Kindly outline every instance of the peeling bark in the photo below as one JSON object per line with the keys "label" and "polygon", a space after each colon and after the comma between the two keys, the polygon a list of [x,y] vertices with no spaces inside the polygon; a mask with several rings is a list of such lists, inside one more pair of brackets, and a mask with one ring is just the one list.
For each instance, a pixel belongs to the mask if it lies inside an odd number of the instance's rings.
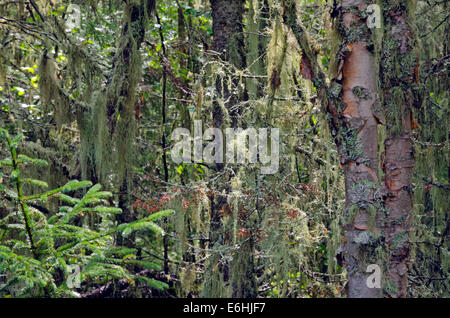
{"label": "peeling bark", "polygon": [[[372,273],[366,273],[367,266],[371,264],[376,235],[376,230],[369,220],[376,217],[368,212],[374,207],[375,193],[378,180],[377,172],[378,160],[377,122],[373,112],[373,106],[376,101],[376,73],[374,56],[368,51],[368,44],[370,36],[364,20],[356,15],[367,6],[365,1],[342,2],[339,25],[341,34],[344,40],[344,48],[342,69],[338,71],[342,77],[342,101],[344,107],[342,113],[344,130],[349,130],[357,137],[353,140],[344,140],[346,145],[342,160],[345,173],[346,195],[346,207],[349,217],[345,226],[345,236],[343,246],[343,261],[348,273],[348,297],[381,297],[381,288],[368,288],[367,283],[368,276]],[[362,90],[366,94],[357,94]],[[348,145],[349,141],[353,145]]]}
{"label": "peeling bark", "polygon": [[342,1],[335,7],[332,15],[335,19],[335,30],[341,36],[336,65],[336,76],[328,87],[325,83],[325,75],[321,72],[317,62],[317,55],[312,48],[307,32],[298,19],[295,1],[283,0],[283,20],[292,30],[305,56],[311,64],[312,80],[317,89],[320,100],[325,105],[330,116],[330,128],[335,140],[344,170],[346,189],[346,218],[343,225],[344,235],[338,257],[342,259],[348,274],[348,297],[366,297],[375,298],[382,297],[382,288],[369,288],[367,281],[371,273],[366,272],[368,265],[382,263],[375,251],[380,244],[377,212],[378,166],[378,138],[377,127],[380,117],[375,111],[377,107],[376,95],[377,85],[375,59],[371,51],[371,32],[367,27],[363,12],[368,7],[365,0]]}

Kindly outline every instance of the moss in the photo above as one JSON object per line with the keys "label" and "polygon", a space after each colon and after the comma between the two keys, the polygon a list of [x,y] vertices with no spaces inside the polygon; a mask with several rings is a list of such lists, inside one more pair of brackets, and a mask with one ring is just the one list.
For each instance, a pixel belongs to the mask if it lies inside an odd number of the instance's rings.
{"label": "moss", "polygon": [[336,260],[336,254],[340,245],[341,241],[341,229],[339,225],[339,219],[337,218],[331,222],[330,228],[331,236],[328,241],[327,244],[327,255],[328,263],[327,270],[329,274],[335,274],[337,265]]}
{"label": "moss", "polygon": [[404,90],[401,86],[396,86],[391,88],[389,95],[385,96],[385,102],[386,108],[385,112],[386,116],[387,131],[390,136],[395,136],[400,135],[403,131],[403,120],[405,111],[404,98]]}
{"label": "moss", "polygon": [[384,180],[383,158],[384,150],[385,152],[385,147],[384,143],[386,138],[386,126],[384,125],[379,125],[378,130],[378,150],[377,154],[378,160],[378,174],[379,180]]}
{"label": "moss", "polygon": [[399,249],[401,248],[409,241],[409,237],[408,232],[404,231],[397,233],[394,237],[393,242],[393,246],[391,246],[395,249]]}
{"label": "moss", "polygon": [[342,85],[336,82],[333,82],[331,86],[328,91],[328,94],[329,98],[333,99],[333,101],[338,100],[340,100],[340,96],[342,91]]}
{"label": "moss", "polygon": [[57,127],[59,130],[63,124],[71,122],[73,118],[71,115],[72,113],[70,109],[70,101],[61,91],[60,81],[57,76],[57,67],[55,62],[47,56],[47,50],[42,55],[38,71],[40,76],[39,81],[40,97],[41,95],[44,113],[49,111],[48,107],[54,103],[54,115]]}
{"label": "moss", "polygon": [[372,204],[369,204],[366,211],[367,211],[368,217],[368,225],[369,229],[371,232],[375,232],[376,230],[376,223],[377,211],[376,207]]}
{"label": "moss", "polygon": [[360,210],[360,208],[358,205],[354,204],[355,205],[352,205],[346,209],[347,213],[346,214],[346,224],[352,224],[355,220]]}
{"label": "moss", "polygon": [[374,244],[372,243],[376,242],[376,240],[375,236],[369,231],[361,231],[354,237],[353,242],[359,245],[360,247],[360,249],[368,249],[365,247],[362,246]]}
{"label": "moss", "polygon": [[283,66],[286,60],[288,45],[288,33],[283,28],[280,18],[276,17],[273,26],[272,36],[268,45],[267,54],[268,59],[267,68],[267,73],[269,76],[269,88],[270,86],[269,96],[267,100],[267,113],[266,117],[270,118],[273,111],[275,95],[281,85],[284,84],[281,77],[283,72]]}
{"label": "moss", "polygon": [[399,292],[397,285],[389,279],[387,279],[383,281],[383,288],[384,292],[391,296],[393,298],[397,297],[397,296]]}
{"label": "moss", "polygon": [[446,273],[450,272],[449,271],[449,263],[450,253],[447,248],[443,247],[440,247],[440,251],[439,249],[440,255],[441,267],[443,272]]}
{"label": "moss", "polygon": [[236,250],[235,254],[233,256],[232,269],[232,283],[233,291],[232,298],[253,298],[257,296],[257,289],[258,289],[254,273],[254,269],[252,240],[247,240],[241,244],[240,248]]}
{"label": "moss", "polygon": [[[346,26],[342,18],[339,18],[339,23],[337,28],[345,43],[354,43],[362,41],[366,42],[370,37],[370,32],[366,24],[367,23],[356,22],[352,22],[350,26]],[[340,10],[340,14],[350,13],[364,20],[367,16],[367,12],[364,10],[360,10],[356,7],[344,7]]]}
{"label": "moss", "polygon": [[356,133],[355,129],[349,128],[343,125],[339,128],[338,137],[340,139],[341,145],[340,152],[343,158],[344,162],[351,161],[361,163],[368,163],[369,159],[365,155],[362,148],[361,142]]}
{"label": "moss", "polygon": [[371,98],[371,94],[370,90],[360,86],[356,86],[352,89],[352,93],[360,100],[367,100]]}

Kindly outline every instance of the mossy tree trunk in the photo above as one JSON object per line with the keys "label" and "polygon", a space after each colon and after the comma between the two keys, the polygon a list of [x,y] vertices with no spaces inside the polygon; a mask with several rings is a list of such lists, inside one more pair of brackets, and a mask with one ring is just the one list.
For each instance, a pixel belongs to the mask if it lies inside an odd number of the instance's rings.
{"label": "mossy tree trunk", "polygon": [[348,281],[347,292],[349,297],[363,297],[376,298],[382,296],[382,290],[366,283],[372,272],[366,272],[369,264],[376,264],[382,267],[382,260],[376,255],[379,244],[379,227],[377,213],[379,206],[377,195],[379,186],[378,167],[378,124],[380,120],[377,111],[377,75],[371,35],[371,30],[367,27],[365,11],[368,5],[365,0],[343,1],[336,1],[333,9],[334,31],[337,37],[335,62],[330,71],[331,82],[328,86],[317,61],[317,53],[313,47],[306,30],[299,19],[295,1],[291,0],[283,0],[283,20],[292,30],[302,50],[302,63],[310,68],[312,80],[317,90],[319,99],[326,108],[329,116],[330,129],[335,139],[345,177],[346,210],[342,222],[343,235],[339,255],[346,269]]}
{"label": "mossy tree trunk", "polygon": [[[234,236],[238,247],[232,255],[231,274],[232,297],[243,298],[253,298],[257,296],[258,289],[256,279],[255,259],[254,258],[256,244],[255,239],[256,234],[261,225],[260,223],[261,217],[257,217],[262,209],[254,202],[249,198],[244,202],[239,202],[237,205],[241,211],[232,211],[240,215],[234,219],[236,230],[239,234]],[[267,25],[269,11],[267,0],[259,0],[257,1],[249,1],[249,9],[247,19],[247,51],[246,60],[251,75],[247,82],[248,98],[250,103],[264,96],[264,88],[266,81],[266,53],[268,41],[264,35],[264,31]],[[241,187],[245,189],[251,188],[255,185],[250,180],[255,173],[255,180],[258,180],[258,175],[259,171],[252,170],[244,166],[240,166],[238,172],[238,178],[241,183],[236,190],[241,191]],[[261,125],[261,120],[258,115],[254,122],[257,126]],[[240,204],[244,204],[246,209],[241,209]],[[243,122],[241,126],[246,126]]]}
{"label": "mossy tree trunk", "polygon": [[[252,76],[255,76],[248,79],[247,83],[249,98],[252,99],[256,99],[262,97],[265,91],[263,91],[266,80],[263,76],[266,76],[266,57],[265,53],[268,45],[268,40],[264,34],[265,29],[268,25],[269,16],[267,0],[260,0],[256,1],[249,1],[249,8],[247,28],[248,32],[247,62]],[[258,7],[254,8],[256,4]]]}
{"label": "mossy tree trunk", "polygon": [[385,152],[383,166],[386,190],[385,205],[386,211],[383,221],[383,231],[389,257],[385,277],[385,291],[392,297],[407,297],[407,274],[411,260],[410,255],[410,237],[411,226],[410,222],[413,205],[412,172],[415,164],[411,131],[412,133],[412,107],[420,101],[417,82],[418,53],[418,42],[415,31],[415,1],[401,1],[397,0],[384,3],[382,8],[384,25],[384,31],[380,55],[380,79],[382,91],[383,104],[386,120],[386,129]]}
{"label": "mossy tree trunk", "polygon": [[[222,224],[222,215],[229,213],[239,213],[231,210],[226,200],[231,192],[230,180],[236,173],[225,172],[216,189],[215,194],[211,197],[210,240],[210,247],[212,251],[206,273],[203,295],[209,297],[231,296],[236,297],[256,297],[256,285],[253,267],[253,246],[245,242],[240,247],[233,255],[233,260],[230,268],[229,260],[220,259],[217,249],[223,247],[231,247],[233,240],[233,236],[228,228],[231,224]],[[245,0],[211,0],[211,5],[213,21],[213,48],[226,63],[230,63],[235,69],[242,69],[246,66],[245,46],[243,32],[243,16]],[[229,80],[231,73],[216,79],[216,94],[213,109],[213,117],[214,127],[224,130],[228,127],[237,128],[240,122],[240,108],[237,104],[246,98],[246,93],[236,88],[231,90],[228,88],[238,86],[234,79]],[[217,169],[221,174],[224,170],[224,164],[216,164]],[[231,277],[231,295],[223,289],[230,284]]]}
{"label": "mossy tree trunk", "polygon": [[380,260],[375,257],[375,249],[378,243],[377,238],[378,229],[376,224],[377,214],[376,196],[378,185],[378,147],[377,118],[375,113],[377,93],[375,59],[370,47],[371,39],[371,34],[362,15],[367,6],[366,1],[343,1],[337,11],[337,29],[342,38],[339,54],[341,58],[339,62],[337,77],[334,85],[342,85],[337,107],[339,121],[338,134],[341,162],[344,168],[346,191],[346,210],[344,222],[345,235],[342,246],[343,262],[347,271],[348,279],[348,297],[382,297],[382,289],[367,285],[367,281],[371,272],[367,273],[367,267],[372,264],[382,265]]}
{"label": "mossy tree trunk", "polygon": [[[134,218],[131,208],[131,195],[133,188],[133,176],[132,169],[134,154],[134,143],[136,131],[135,109],[137,85],[141,78],[141,72],[140,55],[139,50],[144,38],[149,15],[155,4],[153,0],[129,0],[125,2],[124,17],[124,22],[118,48],[114,60],[113,71],[109,85],[106,92],[106,112],[110,136],[116,141],[118,159],[116,168],[118,172],[120,181],[119,200],[119,206],[123,212],[117,216],[118,224],[131,222]],[[119,235],[119,244],[123,244],[123,238]]]}

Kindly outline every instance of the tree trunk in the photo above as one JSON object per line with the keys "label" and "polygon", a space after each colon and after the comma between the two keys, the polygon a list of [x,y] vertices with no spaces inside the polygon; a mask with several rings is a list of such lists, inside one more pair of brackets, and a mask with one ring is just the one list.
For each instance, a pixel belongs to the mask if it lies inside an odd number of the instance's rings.
{"label": "tree trunk", "polygon": [[[141,69],[139,49],[144,39],[149,14],[154,7],[154,0],[139,1],[137,0],[128,0],[125,5],[124,14],[124,23],[117,53],[115,54],[112,77],[106,92],[107,99],[106,104],[110,136],[115,140],[118,156],[117,164],[116,168],[118,172],[120,181],[119,202],[119,206],[122,210],[122,213],[117,215],[117,219],[119,223],[128,223],[135,220],[131,209],[131,194],[133,190],[133,175],[132,171],[134,144],[136,129],[135,115],[134,110],[135,106],[137,85],[141,78]],[[119,233],[118,236],[118,244],[134,245],[128,240],[124,240]]]}
{"label": "tree trunk", "polygon": [[[266,58],[265,54],[268,42],[268,40],[264,35],[264,30],[268,24],[267,22],[269,18],[267,0],[249,1],[249,7],[248,22],[247,26],[248,30],[248,46],[247,60],[251,74],[254,78],[249,78],[247,83],[249,99],[256,99],[262,97],[264,94],[264,86],[267,80],[261,76],[266,75]],[[254,8],[255,4],[257,4],[259,8]]]}
{"label": "tree trunk", "polygon": [[414,28],[415,1],[389,1],[382,10],[384,14],[384,30],[380,59],[380,78],[386,122],[386,128],[385,153],[383,165],[386,191],[385,204],[386,211],[383,222],[383,230],[389,258],[386,270],[385,285],[385,292],[392,297],[407,297],[407,273],[410,263],[410,244],[409,233],[411,229],[410,222],[413,204],[412,195],[412,172],[415,162],[411,137],[412,121],[412,106],[419,101],[417,90],[416,75],[418,63],[418,43]]}
{"label": "tree trunk", "polygon": [[335,18],[334,29],[339,39],[334,72],[331,84],[326,86],[325,77],[317,63],[317,55],[312,46],[306,30],[298,19],[295,0],[283,0],[283,18],[285,23],[290,26],[302,50],[302,63],[310,68],[312,80],[317,90],[319,99],[327,108],[330,120],[330,129],[335,139],[345,176],[346,193],[346,209],[342,227],[344,234],[338,256],[342,261],[347,271],[348,282],[347,291],[349,297],[368,297],[373,298],[382,296],[382,288],[375,288],[367,282],[373,272],[367,272],[368,265],[375,264],[382,266],[382,262],[376,254],[377,247],[379,247],[379,230],[377,212],[379,204],[377,200],[378,178],[378,141],[376,103],[377,87],[375,61],[371,44],[371,34],[362,15],[368,6],[365,0],[342,1],[336,2],[332,14]]}
{"label": "tree trunk", "polygon": [[[227,197],[231,191],[230,182],[232,174],[226,173],[221,179],[216,188],[216,192],[221,194],[211,196],[211,208],[210,247],[212,251],[207,269],[203,295],[209,297],[231,296],[224,293],[223,288],[232,277],[232,297],[256,297],[256,284],[254,278],[252,245],[243,244],[235,253],[230,269],[229,261],[220,258],[216,250],[220,245],[232,246],[233,240],[226,225],[222,223],[222,215],[230,209],[227,203]],[[246,66],[245,48],[243,32],[243,14],[245,1],[239,0],[211,0],[211,5],[213,21],[213,49],[218,53],[222,60],[229,63],[238,69],[242,69]],[[238,127],[240,110],[236,105],[241,101],[246,98],[245,93],[230,91],[227,85],[237,86],[237,82],[232,78],[230,84],[226,76],[216,80],[216,99],[213,104],[213,115],[214,127],[224,130],[227,127]],[[218,101],[224,102],[226,112],[225,114]],[[223,164],[217,164],[217,170],[223,171]]]}
{"label": "tree trunk", "polygon": [[380,260],[375,257],[375,251],[378,230],[376,225],[377,207],[375,194],[378,186],[378,146],[377,119],[374,113],[376,98],[376,76],[375,59],[368,45],[370,41],[370,32],[365,22],[360,16],[367,5],[365,1],[343,1],[338,11],[338,31],[343,39],[340,54],[342,58],[342,68],[338,70],[337,83],[342,83],[342,91],[340,96],[342,107],[339,111],[342,117],[339,129],[341,163],[344,167],[346,191],[346,210],[344,224],[345,235],[343,243],[343,260],[348,276],[348,297],[382,297],[382,288],[371,288],[367,282],[371,272],[367,273],[367,267],[374,263],[381,266]]}

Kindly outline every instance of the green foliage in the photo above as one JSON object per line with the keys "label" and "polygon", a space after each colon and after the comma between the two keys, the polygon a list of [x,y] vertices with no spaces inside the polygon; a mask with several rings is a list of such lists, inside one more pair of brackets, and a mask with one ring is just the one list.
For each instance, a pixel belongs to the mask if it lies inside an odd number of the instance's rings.
{"label": "green foliage", "polygon": [[[172,214],[172,210],[161,211],[131,223],[117,226],[109,225],[105,222],[114,214],[121,213],[121,209],[108,206],[108,199],[112,197],[111,192],[101,191],[101,184],[94,185],[89,181],[71,180],[63,186],[43,193],[27,196],[22,193],[22,184],[26,183],[40,188],[47,187],[46,183],[39,180],[21,177],[23,166],[28,164],[45,165],[43,161],[16,154],[16,150],[23,135],[18,135],[12,138],[6,130],[0,128],[0,135],[7,143],[11,157],[2,161],[2,176],[10,181],[3,185],[3,191],[12,203],[10,213],[0,220],[0,275],[6,278],[4,284],[0,285],[0,296],[7,297],[33,296],[62,297],[79,296],[73,285],[68,284],[73,266],[78,268],[80,281],[94,280],[99,283],[105,283],[114,279],[126,279],[130,281],[140,281],[153,288],[164,291],[169,285],[153,279],[136,275],[130,269],[135,266],[144,269],[159,269],[159,265],[137,258],[135,250],[115,246],[113,235],[118,232],[127,235],[134,231],[145,229],[164,235],[164,231],[154,222]],[[54,215],[46,215],[37,208],[35,203],[42,204],[53,198],[58,199],[62,204]],[[94,230],[82,225],[83,217],[94,216],[101,219],[102,229]],[[86,190],[85,194],[78,198],[73,195]],[[76,286],[81,292],[80,286]]]}

